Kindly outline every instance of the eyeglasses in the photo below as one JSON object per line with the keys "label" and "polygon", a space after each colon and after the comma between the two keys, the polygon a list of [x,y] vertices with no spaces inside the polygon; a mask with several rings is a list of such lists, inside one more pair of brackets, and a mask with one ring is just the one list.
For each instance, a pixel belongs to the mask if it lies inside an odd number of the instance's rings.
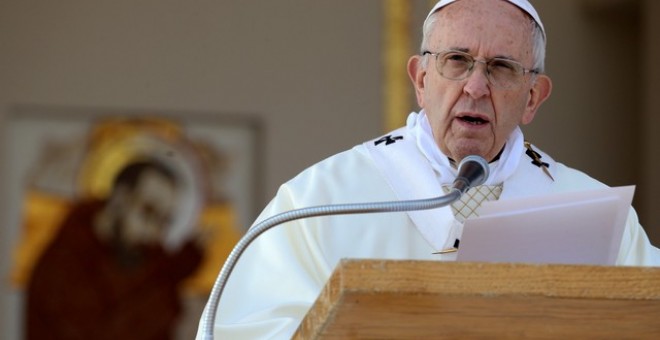
{"label": "eyeglasses", "polygon": [[487,78],[492,85],[496,87],[508,89],[519,87],[526,73],[537,74],[540,72],[535,69],[526,69],[519,62],[504,58],[494,58],[483,61],[477,60],[471,55],[464,52],[451,50],[442,52],[435,53],[428,51],[424,51],[423,55],[430,55],[435,57],[436,68],[440,75],[451,80],[461,80],[465,79],[471,75],[475,67],[475,63],[483,63],[486,67],[486,74]]}

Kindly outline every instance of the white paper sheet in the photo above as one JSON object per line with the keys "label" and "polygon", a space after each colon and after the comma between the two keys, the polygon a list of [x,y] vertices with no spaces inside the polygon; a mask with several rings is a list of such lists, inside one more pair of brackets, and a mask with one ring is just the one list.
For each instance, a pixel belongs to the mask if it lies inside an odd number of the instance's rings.
{"label": "white paper sheet", "polygon": [[463,230],[456,261],[548,263],[610,265],[615,263],[634,191],[634,186],[628,186],[587,191],[487,202],[479,209],[480,217],[466,220]]}

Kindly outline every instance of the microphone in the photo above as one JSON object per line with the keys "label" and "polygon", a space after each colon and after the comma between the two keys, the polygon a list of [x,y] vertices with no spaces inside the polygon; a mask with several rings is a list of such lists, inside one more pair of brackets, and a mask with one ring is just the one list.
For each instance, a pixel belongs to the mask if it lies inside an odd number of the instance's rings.
{"label": "microphone", "polygon": [[374,213],[383,212],[396,212],[431,209],[446,206],[459,199],[463,193],[471,187],[483,184],[487,178],[489,173],[488,163],[481,157],[476,155],[471,155],[464,158],[459,164],[457,177],[453,184],[452,189],[448,194],[433,198],[402,201],[325,205],[298,209],[277,214],[253,226],[246,233],[238,242],[230,253],[217,278],[212,289],[205,309],[202,315],[201,328],[204,340],[213,340],[214,327],[219,301],[227,281],[239,258],[251,242],[264,232],[283,223],[309,217],[346,214]]}
{"label": "microphone", "polygon": [[469,188],[483,184],[489,176],[489,167],[487,162],[482,157],[475,155],[471,155],[464,158],[459,164],[457,177],[453,183],[453,188],[458,189],[461,193],[465,193]]}

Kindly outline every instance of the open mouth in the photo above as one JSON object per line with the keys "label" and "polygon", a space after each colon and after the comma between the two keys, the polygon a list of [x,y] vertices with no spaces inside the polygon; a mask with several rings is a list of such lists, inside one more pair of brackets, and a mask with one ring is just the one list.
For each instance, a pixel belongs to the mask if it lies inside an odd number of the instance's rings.
{"label": "open mouth", "polygon": [[487,124],[489,121],[480,117],[474,116],[469,116],[465,115],[467,116],[462,116],[458,117],[458,119],[464,122],[474,125],[480,125]]}

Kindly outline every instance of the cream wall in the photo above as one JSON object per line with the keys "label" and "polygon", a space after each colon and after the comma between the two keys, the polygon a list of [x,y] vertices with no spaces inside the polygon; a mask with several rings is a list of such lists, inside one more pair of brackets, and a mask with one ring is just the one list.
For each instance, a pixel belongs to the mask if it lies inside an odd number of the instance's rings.
{"label": "cream wall", "polygon": [[[0,3],[0,111],[5,115],[17,104],[103,108],[217,112],[255,116],[262,119],[265,130],[263,146],[265,194],[260,203],[265,204],[279,184],[314,162],[380,133],[380,2],[344,0],[322,1],[294,0],[206,0],[184,1],[176,0],[40,1],[4,0]],[[8,287],[7,278],[12,244],[18,238],[17,223],[19,202],[4,191],[2,206],[0,236],[2,287],[0,298],[0,339],[19,339],[21,314],[20,293]],[[16,191],[22,178],[5,178],[2,186]]]}
{"label": "cream wall", "polygon": [[[3,0],[0,6],[0,111],[4,116],[17,104],[102,108],[195,111],[241,114],[262,118],[266,131],[264,146],[265,204],[279,184],[312,163],[381,133],[381,1],[237,0],[232,1],[204,0],[85,1],[81,0],[41,1]],[[655,103],[660,84],[659,52],[656,41],[660,35],[658,1],[649,0],[534,0],[550,35],[547,69],[555,81],[555,91],[532,126],[525,128],[528,138],[561,161],[584,170],[611,185],[638,184],[636,206],[647,229],[660,245],[660,214],[655,208],[660,200],[652,191],[660,188],[654,169],[659,168],[660,122]],[[0,300],[0,339],[20,339],[21,294],[6,285],[12,243],[17,239],[17,201],[6,188],[16,188],[21,178],[9,178],[2,172],[4,192],[0,207],[3,226],[0,230],[0,268],[3,276]],[[416,18],[422,18],[426,0],[415,0]]]}

